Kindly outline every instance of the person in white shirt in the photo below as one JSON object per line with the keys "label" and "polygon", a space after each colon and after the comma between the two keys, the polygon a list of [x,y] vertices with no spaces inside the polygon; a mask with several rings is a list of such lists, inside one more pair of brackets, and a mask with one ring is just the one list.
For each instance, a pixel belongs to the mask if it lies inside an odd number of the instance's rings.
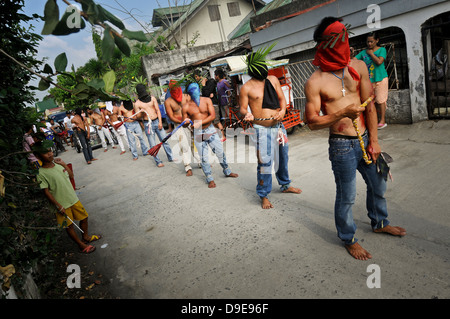
{"label": "person in white shirt", "polygon": [[70,139],[71,147],[74,147],[73,140],[73,125],[71,121],[71,120],[73,117],[72,112],[70,111],[66,111],[66,116],[63,121],[65,128],[67,131]]}

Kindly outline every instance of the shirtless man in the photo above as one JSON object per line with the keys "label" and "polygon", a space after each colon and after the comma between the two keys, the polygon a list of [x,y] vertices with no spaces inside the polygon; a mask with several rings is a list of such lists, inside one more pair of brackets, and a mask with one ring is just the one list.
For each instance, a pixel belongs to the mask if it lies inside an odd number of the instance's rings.
{"label": "shirtless man", "polygon": [[216,185],[212,176],[211,166],[208,160],[208,150],[207,146],[209,145],[219,160],[221,166],[226,177],[238,177],[238,174],[232,173],[228,166],[222,144],[215,128],[212,124],[214,120],[215,116],[214,108],[210,98],[200,97],[200,91],[198,83],[191,83],[186,90],[187,94],[183,94],[182,103],[181,101],[182,107],[183,121],[190,120],[194,123],[194,141],[200,156],[202,169],[206,177],[206,180],[209,188],[215,188]]}
{"label": "shirtless man", "polygon": [[90,118],[92,119],[93,123],[92,123],[96,128],[99,136],[101,140],[102,146],[104,148],[104,152],[108,152],[108,146],[106,141],[105,136],[111,144],[113,149],[117,149],[112,140],[111,134],[106,124],[106,119],[103,113],[97,108],[95,110],[89,109],[87,111]]}
{"label": "shirtless man", "polygon": [[[182,91],[181,87],[174,85],[174,82],[172,80],[171,85],[172,85],[169,89],[170,96],[166,98],[164,103],[165,105],[166,113],[170,120],[174,123],[175,127],[178,127],[182,122],[183,117],[181,104],[182,98]],[[178,141],[178,144],[182,153],[182,157],[183,163],[185,168],[186,176],[192,176],[193,174],[191,165],[191,157],[190,153],[191,148],[189,144],[191,134],[188,127],[183,126],[179,129],[173,133],[173,137]]]}
{"label": "shirtless man", "polygon": [[[384,195],[386,188],[386,181],[377,171],[375,163],[381,152],[377,134],[377,114],[373,102],[369,103],[366,108],[359,106],[372,95],[372,88],[366,65],[361,61],[350,59],[350,52],[347,33],[344,26],[339,18],[328,17],[323,19],[314,33],[314,39],[318,44],[314,64],[321,67],[311,75],[305,86],[305,91],[307,100],[305,113],[308,125],[312,130],[328,128],[330,132],[329,145],[329,156],[334,174],[336,185],[335,219],[338,236],[343,242],[350,255],[359,260],[366,260],[372,258],[371,254],[361,247],[355,237],[356,227],[352,215],[352,208],[356,195],[356,169],[360,172],[367,185],[367,209],[373,231],[377,233],[386,233],[399,236],[407,235],[405,229],[389,225],[386,201]],[[352,119],[356,119],[359,130],[363,137],[367,152],[374,163],[367,165],[363,159],[362,151]],[[332,35],[340,37],[333,47],[322,48]],[[321,110],[324,115],[319,115]]]}
{"label": "shirtless man", "polygon": [[141,149],[143,156],[147,156],[149,150],[145,143],[143,136],[141,127],[136,117],[133,102],[130,100],[124,100],[119,108],[118,112],[118,116],[124,116],[124,125],[126,129],[127,139],[129,144],[133,159],[135,162],[138,158],[138,155],[136,146],[136,142],[134,134],[136,134],[139,140]]}
{"label": "shirtless man", "polygon": [[[289,177],[288,168],[288,145],[286,135],[286,131],[282,122],[286,111],[286,102],[278,78],[274,76],[268,76],[268,71],[266,65],[259,67],[255,66],[255,70],[249,69],[249,74],[252,78],[243,85],[240,91],[239,97],[240,113],[244,115],[244,119],[248,121],[253,121],[253,126],[257,134],[257,143],[256,148],[258,161],[257,170],[257,182],[256,191],[261,199],[263,209],[269,209],[274,207],[267,197],[272,189],[272,165],[275,165],[276,177],[283,193],[288,193],[301,194],[301,190],[290,185],[291,181]],[[255,119],[274,118],[271,120],[253,120]],[[250,111],[249,113],[246,106],[250,106]],[[278,140],[281,136],[285,141]],[[257,67],[260,73],[256,72]],[[270,149],[267,145],[271,145]]]}
{"label": "shirtless man", "polygon": [[124,126],[122,125],[116,129],[115,130],[114,125],[120,123],[119,117],[119,113],[120,103],[115,101],[113,102],[106,102],[106,114],[108,123],[110,123],[113,128],[113,133],[116,137],[121,151],[120,155],[124,154],[125,152],[125,148],[122,140],[122,136],[124,136],[127,144],[127,148],[129,149],[128,141],[126,137],[126,130]]}
{"label": "shirtless man", "polygon": [[[157,101],[155,97],[148,94],[145,86],[141,84],[136,85],[136,90],[138,94],[138,99],[135,103],[135,112],[143,111],[138,116],[138,118],[142,119],[144,124],[144,130],[148,140],[150,148],[154,147],[156,144],[155,137],[155,133],[161,142],[166,136],[165,130],[163,128],[160,110]],[[172,151],[170,145],[166,140],[162,145],[166,153],[169,162],[173,161]],[[154,157],[156,163],[158,167],[164,166],[160,158],[156,154]]]}
{"label": "shirtless man", "polygon": [[87,163],[87,164],[91,164],[91,160],[92,161],[98,160],[92,156],[93,155],[91,146],[89,142],[90,134],[90,129],[87,121],[83,118],[81,108],[76,108],[74,117],[72,117],[71,122],[72,122],[74,131],[80,141],[82,146],[83,154]]}

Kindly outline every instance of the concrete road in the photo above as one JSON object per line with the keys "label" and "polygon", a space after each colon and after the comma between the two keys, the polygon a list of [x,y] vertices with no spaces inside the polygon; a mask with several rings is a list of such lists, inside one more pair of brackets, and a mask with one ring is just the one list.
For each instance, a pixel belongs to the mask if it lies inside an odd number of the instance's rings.
{"label": "concrete road", "polygon": [[[274,206],[272,210],[262,210],[256,192],[256,166],[253,147],[236,142],[234,148],[246,149],[246,162],[230,155],[228,159],[232,171],[239,174],[238,179],[225,178],[218,163],[213,164],[213,173],[217,185],[216,189],[208,189],[202,170],[196,166],[192,177],[185,176],[182,164],[168,162],[163,149],[158,153],[166,166],[158,169],[150,155],[133,162],[130,151],[120,156],[120,149],[93,150],[98,160],[87,166],[82,155],[72,150],[62,154],[62,159],[73,164],[79,197],[90,215],[90,229],[103,235],[94,254],[80,257],[92,263],[110,280],[111,293],[120,298],[180,299],[185,298],[294,299],[307,298],[450,298],[450,121],[427,121],[411,125],[389,125],[378,133],[382,149],[394,158],[391,168],[394,181],[388,181],[387,198],[391,224],[406,227],[408,236],[400,238],[372,232],[365,208],[365,184],[359,175],[354,213],[359,241],[374,257],[368,261],[357,261],[349,255],[336,235],[333,212],[335,186],[327,151],[327,130],[311,131],[304,127],[289,135],[289,168],[293,185],[304,190],[300,195],[280,193],[275,178],[270,199]],[[233,139],[228,138],[227,152],[231,152]],[[367,282],[380,284],[380,288],[369,288]]]}

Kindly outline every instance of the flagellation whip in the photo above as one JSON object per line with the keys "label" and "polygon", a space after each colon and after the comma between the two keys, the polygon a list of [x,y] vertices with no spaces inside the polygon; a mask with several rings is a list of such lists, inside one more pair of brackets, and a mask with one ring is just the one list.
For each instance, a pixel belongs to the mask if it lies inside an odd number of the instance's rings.
{"label": "flagellation whip", "polygon": [[[161,149],[162,144],[166,142],[179,128],[185,124],[185,121],[183,121],[171,132],[158,144],[151,148],[148,152],[151,156],[155,157],[159,151],[160,147]],[[189,121],[192,126],[193,124],[193,123],[190,119]]]}
{"label": "flagellation whip", "polygon": [[[364,161],[369,165],[373,162],[368,158],[365,148],[364,142],[359,130],[357,123],[357,119],[354,119],[353,121],[353,125],[356,131],[357,135],[360,145],[361,149],[362,149]],[[364,108],[372,101],[374,97],[372,96],[371,95],[363,104],[359,105]]]}
{"label": "flagellation whip", "polygon": [[[131,116],[126,118],[126,119],[130,119],[137,115],[137,114],[141,112],[145,112],[148,118],[150,123],[149,122],[148,129],[148,134],[153,134],[153,131],[151,129],[151,121],[150,117],[146,111],[141,109],[142,110],[140,110]],[[125,120],[122,121],[113,125],[114,129],[116,130],[127,121]]]}

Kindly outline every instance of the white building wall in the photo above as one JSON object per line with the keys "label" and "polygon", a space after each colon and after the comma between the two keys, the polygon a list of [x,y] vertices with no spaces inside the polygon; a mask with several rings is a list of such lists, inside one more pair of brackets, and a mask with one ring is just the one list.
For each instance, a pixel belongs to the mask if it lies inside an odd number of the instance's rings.
{"label": "white building wall", "polygon": [[[253,9],[252,5],[246,1],[237,0],[233,1],[213,0],[209,0],[200,10],[195,16],[184,25],[181,29],[176,31],[175,35],[182,48],[186,47],[185,43],[192,40],[196,32],[200,33],[194,45],[194,46],[198,46],[227,41],[227,37],[236,27]],[[208,5],[219,5],[221,20],[217,21],[211,21],[209,16]],[[241,14],[239,16],[231,17],[229,15],[227,3],[231,3],[232,2],[238,2],[239,4]]]}

